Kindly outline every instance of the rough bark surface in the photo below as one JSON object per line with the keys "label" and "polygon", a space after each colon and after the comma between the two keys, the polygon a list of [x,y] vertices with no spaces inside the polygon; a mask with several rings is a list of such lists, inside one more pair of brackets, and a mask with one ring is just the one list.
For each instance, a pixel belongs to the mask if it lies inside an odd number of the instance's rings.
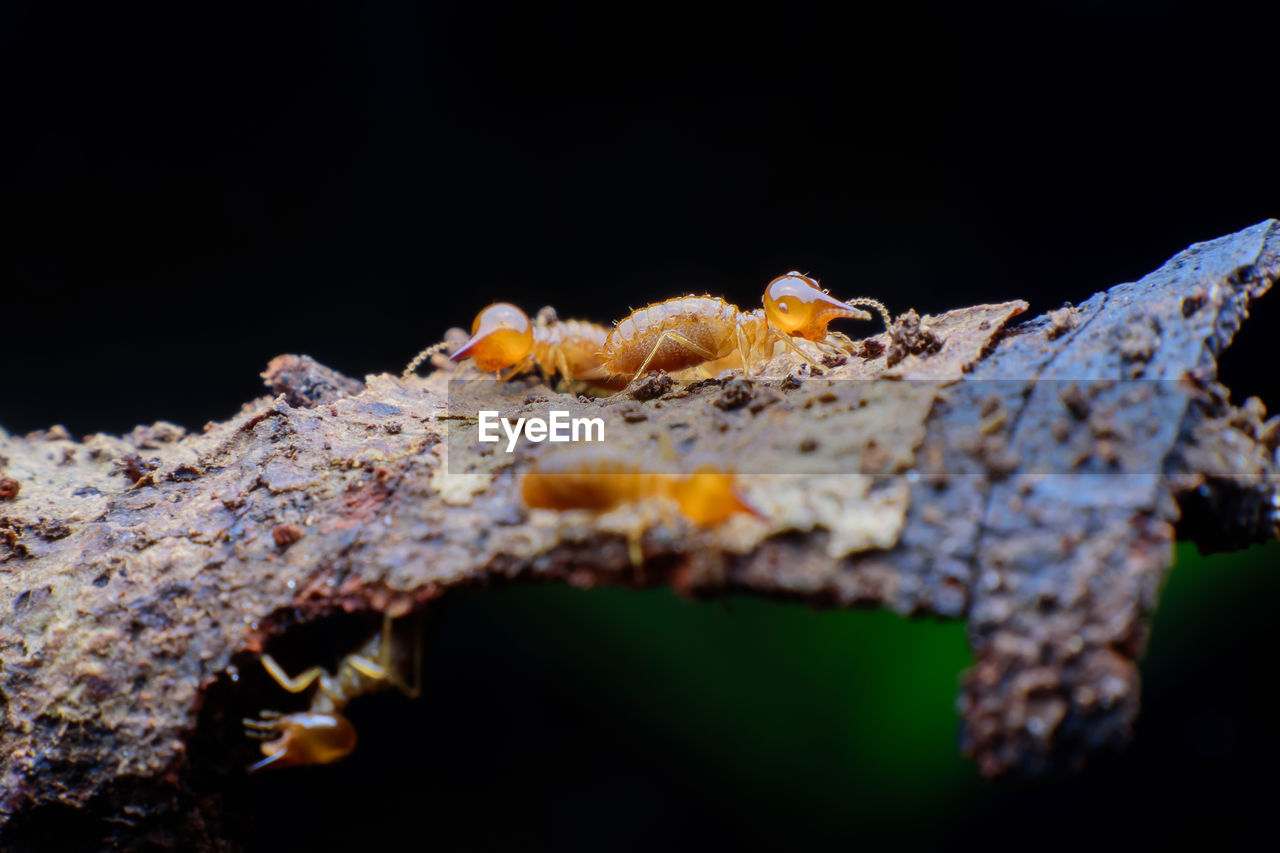
{"label": "rough bark surface", "polygon": [[[1232,547],[1276,535],[1278,420],[1254,400],[1234,409],[1216,380],[1216,358],[1280,271],[1280,223],[1272,221],[1190,248],[1141,280],[1012,327],[1025,303],[976,306],[933,317],[905,316],[890,332],[862,342],[849,360],[815,372],[792,354],[780,355],[757,376],[678,383],[654,399],[591,399],[560,393],[531,378],[496,387],[445,370],[403,381],[383,374],[358,383],[301,356],[280,356],[263,375],[273,393],[195,435],[166,423],[76,440],[59,427],[17,438],[0,431],[0,838],[14,844],[35,826],[67,815],[217,850],[216,807],[202,798],[221,770],[192,772],[188,749],[201,737],[233,742],[239,724],[217,709],[236,666],[293,625],[340,611],[410,612],[456,587],[499,578],[560,578],[579,585],[669,583],[690,595],[745,590],[837,606],[882,605],[904,613],[968,619],[977,662],[962,684],[963,748],[988,776],[1054,772],[1126,739],[1137,711],[1137,668],[1153,598],[1171,561],[1176,522],[1209,547]],[[770,520],[740,517],[711,530],[694,529],[657,501],[604,513],[528,511],[519,500],[518,477],[546,447],[477,444],[477,408],[501,408],[510,416],[558,410],[605,419],[609,453],[652,459],[669,438],[683,458],[733,459],[748,494]],[[643,525],[643,566],[628,558],[627,533]]]}

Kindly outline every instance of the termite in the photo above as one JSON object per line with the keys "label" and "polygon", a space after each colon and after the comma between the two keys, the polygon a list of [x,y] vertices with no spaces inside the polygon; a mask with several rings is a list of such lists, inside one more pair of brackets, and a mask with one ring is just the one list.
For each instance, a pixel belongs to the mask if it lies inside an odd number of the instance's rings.
{"label": "termite", "polygon": [[[265,757],[250,767],[249,772],[272,768],[331,763],[342,759],[355,749],[357,737],[355,728],[342,712],[350,700],[358,696],[396,687],[413,699],[419,694],[419,687],[405,682],[392,668],[392,619],[385,615],[382,628],[358,649],[343,657],[334,675],[317,665],[292,678],[269,654],[261,654],[262,666],[278,684],[290,693],[302,693],[314,684],[319,684],[306,711],[285,714],[271,710],[262,710],[258,719],[247,718],[242,721],[248,736],[262,741],[261,750]],[[414,637],[414,678],[419,670],[420,638]]]}
{"label": "termite", "polygon": [[604,342],[600,373],[628,378],[627,388],[649,370],[677,371],[711,363],[728,364],[734,357],[748,376],[752,366],[771,359],[776,341],[784,343],[813,365],[813,360],[791,340],[795,336],[828,347],[828,324],[839,318],[871,320],[871,315],[856,306],[864,305],[876,308],[888,325],[891,321],[884,304],[866,297],[842,303],[820,288],[816,280],[794,271],[773,279],[763,293],[763,308],[747,312],[716,296],[681,296],[637,310],[617,324]]}
{"label": "termite", "polygon": [[[553,313],[541,315],[533,322],[524,311],[513,304],[500,302],[487,307],[477,314],[473,323],[471,336],[450,358],[456,362],[470,357],[481,371],[498,373],[503,380],[537,368],[547,379],[557,374],[568,382],[580,381],[598,372],[601,351],[608,333],[605,327],[583,320],[556,320]],[[402,374],[405,379],[415,372],[421,363],[444,348],[446,344],[442,342],[425,349],[413,359]],[[597,376],[591,383],[595,384],[603,377]]]}
{"label": "termite", "polygon": [[773,279],[766,288],[763,298],[764,310],[770,326],[790,336],[799,337],[818,344],[826,343],[829,336],[827,327],[833,320],[844,317],[856,319],[871,319],[867,313],[847,314],[841,310],[842,305],[850,308],[869,307],[877,311],[887,330],[893,326],[893,319],[884,303],[869,297],[858,297],[841,302],[830,297],[827,290],[820,288],[818,280],[794,271]]}
{"label": "termite", "polygon": [[[687,473],[656,467],[631,457],[621,457],[603,448],[583,448],[542,455],[523,477],[520,486],[523,501],[527,507],[557,510],[583,509],[601,513],[627,504],[656,499],[670,499],[687,519],[698,526],[713,527],[739,513],[747,513],[763,520],[768,519],[744,497],[733,474],[712,463],[703,463]],[[638,526],[629,534],[629,552],[633,565],[640,565],[643,559],[639,540],[643,532]]]}

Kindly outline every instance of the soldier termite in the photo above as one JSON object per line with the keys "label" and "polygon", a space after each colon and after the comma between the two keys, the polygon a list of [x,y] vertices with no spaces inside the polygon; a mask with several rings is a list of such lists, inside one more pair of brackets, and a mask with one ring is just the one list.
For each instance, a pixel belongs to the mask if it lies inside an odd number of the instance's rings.
{"label": "soldier termite", "polygon": [[832,297],[814,280],[795,271],[771,280],[763,295],[763,308],[747,312],[715,296],[688,296],[675,298],[635,311],[616,325],[604,342],[599,373],[627,379],[627,388],[649,370],[677,371],[711,363],[724,367],[735,358],[748,376],[753,366],[772,358],[775,342],[783,342],[811,364],[815,362],[791,340],[796,337],[810,341],[822,348],[840,349],[829,343],[828,324],[838,318],[871,319],[871,315],[856,306],[864,305],[876,308],[887,324],[891,323],[887,310],[879,301],[864,298],[843,302]]}
{"label": "soldier termite", "polygon": [[[250,772],[271,768],[332,763],[351,753],[355,748],[357,737],[355,728],[342,712],[351,699],[395,686],[413,699],[419,694],[419,684],[410,685],[394,670],[392,660],[394,638],[391,617],[384,615],[382,628],[355,651],[343,657],[333,675],[317,665],[292,678],[269,654],[260,655],[263,667],[278,684],[290,693],[300,693],[317,684],[308,710],[286,714],[271,710],[262,710],[258,719],[247,718],[242,721],[248,736],[262,741],[261,750],[265,757],[250,767]],[[413,677],[416,681],[420,668],[421,638],[416,621],[413,642]]]}
{"label": "soldier termite", "polygon": [[[478,313],[473,323],[471,337],[450,357],[454,361],[471,358],[479,370],[502,374],[503,379],[535,369],[548,378],[558,374],[567,382],[581,381],[587,376],[595,374],[600,364],[600,353],[608,333],[608,328],[586,321],[554,319],[554,314],[541,314],[533,322],[524,311],[511,303],[493,303]],[[425,349],[413,359],[401,375],[406,379],[429,357],[444,349],[445,343],[441,342]],[[597,384],[604,378],[598,375],[590,384]]]}

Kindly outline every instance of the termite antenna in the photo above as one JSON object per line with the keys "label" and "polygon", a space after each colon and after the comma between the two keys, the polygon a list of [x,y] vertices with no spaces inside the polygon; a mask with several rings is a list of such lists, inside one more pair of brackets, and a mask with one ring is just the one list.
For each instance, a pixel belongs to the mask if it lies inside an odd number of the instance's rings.
{"label": "termite antenna", "polygon": [[423,350],[411,361],[402,374],[401,379],[406,379],[410,377],[424,361],[442,350],[447,346],[447,342],[442,341]]}
{"label": "termite antenna", "polygon": [[875,309],[880,315],[885,325],[886,331],[892,328],[893,322],[892,316],[885,305],[881,302],[875,299],[867,297],[852,298],[845,303],[853,307],[870,307]]}

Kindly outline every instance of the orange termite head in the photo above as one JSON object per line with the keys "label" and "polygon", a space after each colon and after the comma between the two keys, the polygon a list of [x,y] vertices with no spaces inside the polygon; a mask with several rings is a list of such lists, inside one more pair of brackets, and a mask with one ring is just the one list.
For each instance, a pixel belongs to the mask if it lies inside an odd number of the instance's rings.
{"label": "orange termite head", "polygon": [[357,744],[355,727],[341,714],[300,712],[279,719],[280,737],[262,744],[261,749],[266,757],[249,768],[251,772],[267,768],[281,768],[295,766],[332,763],[351,753]]}
{"label": "orange termite head", "polygon": [[700,526],[714,526],[741,512],[750,514],[762,520],[767,520],[766,516],[748,502],[737,487],[734,475],[720,470],[716,467],[708,464],[697,468],[673,488],[673,495],[685,516]]}
{"label": "orange termite head", "polygon": [[784,333],[813,341],[821,341],[826,337],[828,324],[837,318],[872,319],[869,314],[836,299],[820,288],[816,280],[793,270],[771,281],[764,292],[763,301],[767,318],[770,326]]}
{"label": "orange termite head", "polygon": [[532,325],[528,316],[518,307],[509,303],[494,303],[481,311],[474,319],[471,338],[451,356],[451,360],[456,361],[469,357],[473,358],[478,368],[487,372],[499,371],[517,364],[527,356],[533,344]]}

